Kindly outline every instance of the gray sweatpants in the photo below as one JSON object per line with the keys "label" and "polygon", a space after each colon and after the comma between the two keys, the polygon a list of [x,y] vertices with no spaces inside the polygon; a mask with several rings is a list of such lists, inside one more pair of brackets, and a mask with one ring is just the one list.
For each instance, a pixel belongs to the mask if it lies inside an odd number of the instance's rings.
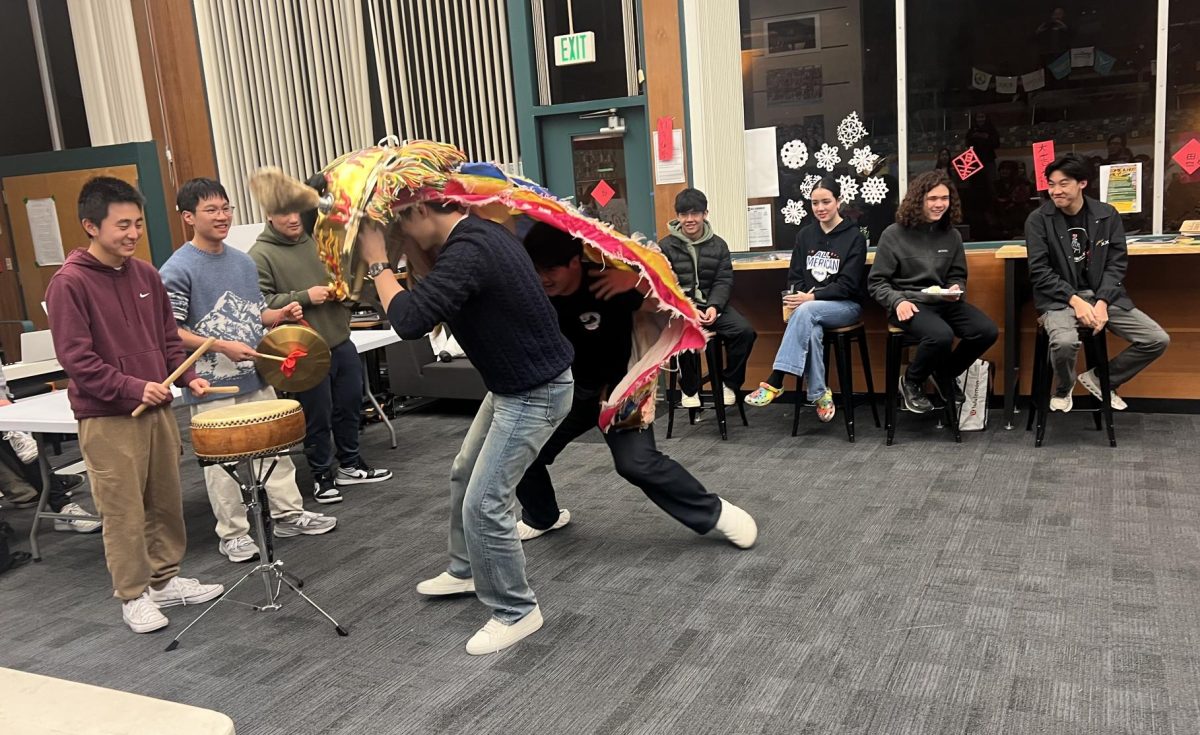
{"label": "gray sweatpants", "polygon": [[[1130,380],[1161,355],[1169,345],[1170,337],[1154,320],[1138,309],[1127,310],[1110,304],[1108,308],[1109,320],[1107,326],[1109,331],[1131,343],[1128,347],[1109,362],[1110,380],[1113,390]],[[1057,379],[1055,395],[1064,396],[1071,392],[1076,380],[1076,364],[1080,341],[1077,330],[1080,326],[1071,307],[1045,312],[1039,320],[1049,336],[1050,361]],[[1077,295],[1094,305],[1097,299],[1092,291],[1082,291]]]}

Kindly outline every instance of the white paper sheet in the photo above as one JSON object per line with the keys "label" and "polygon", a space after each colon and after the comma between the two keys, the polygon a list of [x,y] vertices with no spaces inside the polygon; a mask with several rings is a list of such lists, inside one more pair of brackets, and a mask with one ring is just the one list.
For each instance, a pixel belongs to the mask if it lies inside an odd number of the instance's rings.
{"label": "white paper sheet", "polygon": [[686,183],[686,174],[684,157],[683,134],[682,129],[674,129],[672,133],[673,145],[673,154],[671,159],[666,161],[660,160],[657,155],[659,138],[657,130],[652,132],[652,143],[651,150],[654,155],[655,185],[682,183]]}
{"label": "white paper sheet", "polygon": [[776,127],[745,130],[745,168],[747,195],[748,199],[763,198],[773,198],[779,196],[779,177],[778,172]]}
{"label": "white paper sheet", "polygon": [[773,247],[772,226],[772,207],[769,203],[760,205],[752,205],[747,207],[748,235],[748,248]]}
{"label": "white paper sheet", "polygon": [[40,266],[62,265],[64,261],[64,254],[54,198],[26,199],[25,204],[31,231],[36,262]]}

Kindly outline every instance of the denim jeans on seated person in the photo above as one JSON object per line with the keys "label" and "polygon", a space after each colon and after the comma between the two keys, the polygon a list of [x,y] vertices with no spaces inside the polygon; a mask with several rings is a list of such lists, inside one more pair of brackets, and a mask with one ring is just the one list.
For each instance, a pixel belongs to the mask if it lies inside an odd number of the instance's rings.
{"label": "denim jeans on seated person", "polygon": [[795,309],[788,321],[774,364],[773,369],[802,377],[808,369],[807,392],[808,401],[815,401],[826,392],[823,329],[849,326],[861,319],[862,307],[857,302],[845,300],[814,300],[805,303]]}
{"label": "denim jeans on seated person", "polygon": [[545,443],[572,408],[573,378],[569,368],[555,379],[520,394],[486,394],[451,468],[450,558],[449,573],[458,578],[474,578],[476,597],[493,610],[493,617],[508,625],[516,622],[531,612],[538,602],[526,579],[524,553],[516,531],[515,488]]}

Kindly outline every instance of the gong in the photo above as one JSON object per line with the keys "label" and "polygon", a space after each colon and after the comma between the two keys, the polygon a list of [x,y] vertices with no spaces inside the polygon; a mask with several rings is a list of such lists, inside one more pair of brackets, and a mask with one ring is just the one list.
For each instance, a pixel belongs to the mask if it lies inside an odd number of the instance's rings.
{"label": "gong", "polygon": [[255,366],[265,381],[275,389],[292,393],[301,392],[314,387],[324,379],[330,368],[330,349],[321,336],[309,326],[298,324],[284,324],[269,330],[255,350],[261,355],[255,359]]}

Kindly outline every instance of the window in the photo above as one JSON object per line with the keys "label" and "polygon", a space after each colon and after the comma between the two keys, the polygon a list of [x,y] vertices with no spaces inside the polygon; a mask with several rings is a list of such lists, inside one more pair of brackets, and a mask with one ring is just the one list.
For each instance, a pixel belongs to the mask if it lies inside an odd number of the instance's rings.
{"label": "window", "polygon": [[[740,0],[741,17],[745,129],[775,128],[774,160],[778,176],[778,195],[751,198],[750,205],[772,205],[773,244],[778,248],[790,248],[800,228],[813,222],[803,184],[813,176],[848,176],[860,188],[871,178],[870,189],[888,188],[878,203],[867,203],[861,191],[851,199],[847,186],[843,192],[843,216],[858,221],[873,242],[894,217],[897,200],[896,158],[897,140],[895,41],[895,8],[893,0],[866,0],[846,2],[818,2],[814,0]],[[848,147],[838,140],[837,126],[854,112],[868,134]],[[779,152],[792,141],[801,141],[808,154],[806,164],[794,169],[783,163]],[[817,166],[816,154],[824,144],[838,148],[839,161],[830,172]],[[878,158],[858,171],[850,162],[857,150]],[[790,218],[783,213],[790,201],[800,202],[805,214],[799,225],[793,224],[797,211],[793,205]],[[789,155],[789,164],[798,162]]]}
{"label": "window", "polygon": [[1166,161],[1163,213],[1163,232],[1178,232],[1183,221],[1200,219],[1200,168],[1192,168],[1200,164],[1200,47],[1194,42],[1200,32],[1200,5],[1193,0],[1172,0],[1169,9],[1169,27],[1166,83],[1167,87],[1166,148],[1163,153]]}
{"label": "window", "polygon": [[[542,48],[538,55],[540,103],[544,105],[633,96],[638,95],[636,15],[632,0],[607,0],[603,2],[577,2],[573,0],[533,0],[532,4],[537,42]],[[560,66],[555,62],[561,50],[554,37],[592,32],[594,61]],[[585,53],[577,44],[574,48],[578,53]]]}
{"label": "window", "polygon": [[[1154,140],[1154,63],[1157,5],[1153,0],[1093,0],[1051,4],[947,3],[941,0],[908,0],[907,28],[909,176],[937,167],[949,168],[961,193],[968,240],[1021,239],[1026,215],[1039,204],[1031,145],[1052,139],[1057,154],[1074,151],[1090,158],[1095,167],[1107,163],[1142,163],[1141,212],[1123,215],[1127,232],[1151,232]],[[983,168],[963,180],[958,178],[950,161],[972,146]],[[1094,197],[1099,193],[1098,170],[1087,192]],[[1193,5],[1192,0],[1173,0],[1173,6]],[[1177,43],[1185,44],[1181,31]]]}

